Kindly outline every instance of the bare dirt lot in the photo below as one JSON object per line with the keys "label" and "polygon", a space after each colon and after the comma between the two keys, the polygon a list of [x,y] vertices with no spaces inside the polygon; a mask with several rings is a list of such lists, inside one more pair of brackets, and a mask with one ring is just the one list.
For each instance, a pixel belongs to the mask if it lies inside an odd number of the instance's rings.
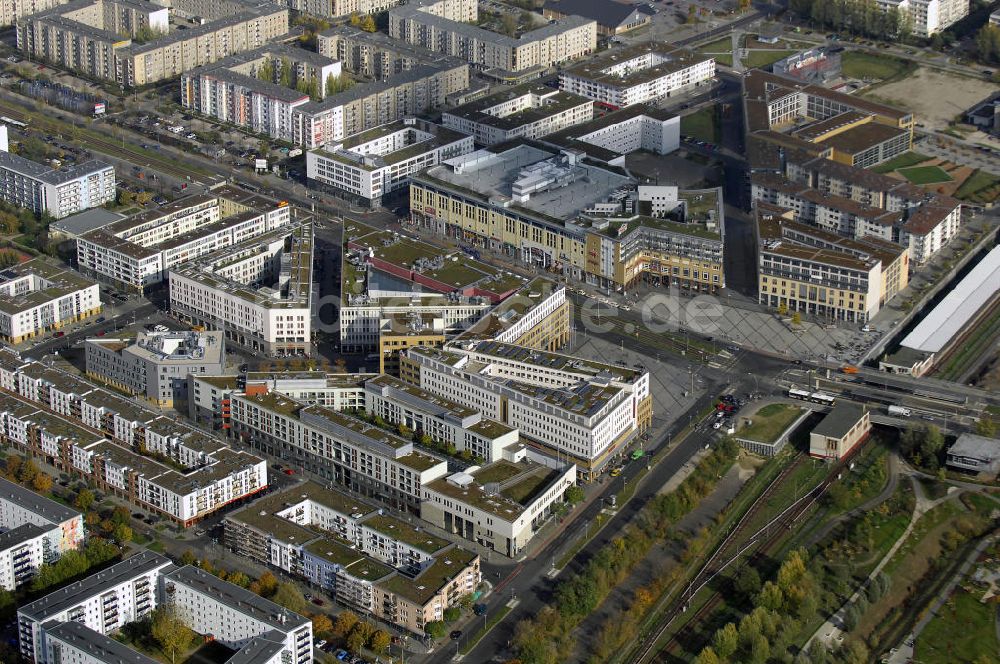
{"label": "bare dirt lot", "polygon": [[923,122],[928,128],[944,129],[955,116],[991,95],[995,90],[995,86],[989,82],[920,67],[911,75],[901,80],[875,87],[862,93],[863,97],[911,110],[916,116],[917,122]]}

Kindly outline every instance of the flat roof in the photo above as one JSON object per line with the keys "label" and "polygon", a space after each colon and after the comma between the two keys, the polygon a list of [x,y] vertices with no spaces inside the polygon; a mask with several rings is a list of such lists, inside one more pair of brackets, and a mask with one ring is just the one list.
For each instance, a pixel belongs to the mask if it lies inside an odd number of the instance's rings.
{"label": "flat roof", "polygon": [[171,561],[164,556],[146,549],[142,549],[134,555],[101,571],[74,582],[41,598],[19,608],[18,612],[38,622],[44,622],[64,611],[74,607],[91,597],[139,576],[172,565]]}
{"label": "flat roof", "polygon": [[[588,58],[581,64],[567,70],[563,74],[618,88],[627,88],[660,78],[714,59],[711,55],[707,55],[662,42],[640,43],[633,46],[620,49],[610,49],[601,54]],[[635,68],[623,73],[611,73],[607,70],[628,61],[646,56],[647,55],[659,56],[659,61],[654,64]]]}
{"label": "flat roof", "polygon": [[605,0],[553,0],[544,4],[544,9],[554,11],[564,15],[575,15],[594,20],[600,25],[617,28],[635,13],[643,13],[637,8],[627,4]]}
{"label": "flat roof", "polygon": [[909,134],[911,130],[874,122],[858,125],[842,132],[821,140],[821,145],[830,146],[839,151],[853,155],[905,134]]}
{"label": "flat roof", "polygon": [[[554,89],[548,86],[532,82],[510,88],[445,111],[443,115],[449,115],[507,131],[527,125],[579,106],[592,105],[593,101],[585,97]],[[495,106],[531,95],[542,102],[537,106],[532,105],[501,116],[490,112]]]}
{"label": "flat roof", "polygon": [[948,450],[947,454],[985,460],[991,462],[1000,458],[1000,440],[970,433],[964,432],[959,435],[956,441]]}
{"label": "flat roof", "polygon": [[598,131],[624,123],[640,117],[645,117],[655,121],[663,122],[678,117],[677,114],[651,106],[637,104],[607,114],[602,117],[596,117],[589,121],[547,135],[540,139],[544,143],[562,148],[582,150],[592,159],[608,162],[624,154],[589,142],[585,138]]}
{"label": "flat roof", "polygon": [[225,664],[271,664],[278,655],[285,647],[284,638],[278,632],[270,632],[256,637],[251,640],[235,654],[227,660]]}
{"label": "flat roof", "polygon": [[841,400],[840,399],[825,416],[821,422],[810,432],[813,434],[833,438],[842,439],[863,417],[866,409],[863,405]]}
{"label": "flat roof", "polygon": [[974,316],[995,297],[1000,289],[1000,245],[992,249],[920,322],[901,342],[902,346],[927,352],[936,353],[943,349]]}
{"label": "flat roof", "polygon": [[[517,463],[501,460],[480,468],[471,473],[472,482],[464,486],[455,483],[447,477],[438,479],[426,485],[426,489],[434,491],[461,503],[467,503],[509,522],[516,520],[529,507],[533,500],[562,475],[563,471],[527,461]],[[494,493],[489,492],[486,485],[498,485],[503,487]]]}
{"label": "flat roof", "polygon": [[455,547],[445,552],[435,559],[434,563],[413,578],[397,574],[380,585],[384,588],[422,607],[443,588],[474,563],[479,555],[459,547]]}
{"label": "flat roof", "polygon": [[30,289],[25,291],[15,288],[15,292],[22,291],[11,297],[0,298],[0,311],[10,314],[19,313],[76,293],[82,290],[96,286],[97,282],[67,267],[62,266],[47,256],[40,256],[15,264],[0,271],[0,285],[31,276],[37,277],[31,280]]}
{"label": "flat roof", "polygon": [[50,229],[72,235],[79,235],[105,226],[125,218],[120,214],[100,207],[96,207],[53,221],[50,225]]}
{"label": "flat roof", "polygon": [[46,165],[35,162],[10,152],[0,152],[0,168],[8,169],[51,185],[59,185],[109,169],[113,169],[113,165],[97,160],[89,160],[74,165],[53,169]]}

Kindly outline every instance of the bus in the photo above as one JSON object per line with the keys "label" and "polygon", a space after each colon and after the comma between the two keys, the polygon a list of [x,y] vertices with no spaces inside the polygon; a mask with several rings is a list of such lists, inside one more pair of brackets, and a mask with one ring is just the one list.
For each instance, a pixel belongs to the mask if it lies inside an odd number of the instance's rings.
{"label": "bus", "polygon": [[795,388],[788,389],[787,397],[803,400],[810,400],[810,392],[803,390]]}
{"label": "bus", "polygon": [[833,406],[835,403],[835,397],[831,395],[820,392],[816,392],[810,395],[811,400],[816,403],[828,406]]}

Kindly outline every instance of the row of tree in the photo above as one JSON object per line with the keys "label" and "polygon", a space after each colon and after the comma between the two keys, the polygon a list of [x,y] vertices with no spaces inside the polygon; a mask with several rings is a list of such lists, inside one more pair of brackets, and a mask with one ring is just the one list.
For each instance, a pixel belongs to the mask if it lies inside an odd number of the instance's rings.
{"label": "row of tree", "polygon": [[[544,607],[533,619],[523,620],[516,626],[514,640],[518,660],[524,664],[554,664],[565,660],[574,647],[573,630],[601,604],[614,587],[623,581],[646,555],[653,544],[664,540],[672,533],[672,526],[713,490],[718,480],[734,462],[739,448],[733,440],[722,440],[698,465],[674,492],[651,499],[639,512],[623,533],[597,552],[582,571],[561,581],[555,589],[553,604]],[[637,597],[645,609],[652,605],[655,597],[647,591]]]}
{"label": "row of tree", "polygon": [[802,18],[824,29],[830,29],[859,36],[890,41],[906,41],[912,33],[912,20],[907,11],[899,11],[895,6],[883,10],[876,0],[789,0],[789,8]]}

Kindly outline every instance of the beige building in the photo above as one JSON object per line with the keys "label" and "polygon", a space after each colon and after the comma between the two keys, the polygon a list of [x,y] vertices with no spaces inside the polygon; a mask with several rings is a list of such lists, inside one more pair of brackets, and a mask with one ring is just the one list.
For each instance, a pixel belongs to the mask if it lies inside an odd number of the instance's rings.
{"label": "beige building", "polygon": [[[170,9],[142,0],[75,0],[20,19],[17,26],[17,45],[33,58],[46,60],[95,78],[116,82],[124,86],[137,87],[174,77],[196,67],[212,63],[227,56],[262,46],[271,40],[288,32],[288,8],[253,0],[223,0],[210,4],[197,0],[173,0]],[[155,34],[151,41],[143,42],[144,27]],[[173,13],[169,21],[165,18],[168,11]]]}
{"label": "beige building", "polygon": [[842,401],[834,407],[810,434],[810,456],[823,459],[839,460],[851,454],[855,448],[869,436],[871,431],[870,413],[865,406]]}
{"label": "beige building", "polygon": [[493,78],[509,82],[526,80],[557,64],[582,57],[594,52],[597,44],[597,23],[579,16],[550,20],[548,24],[515,37],[500,34],[477,27],[478,7],[476,0],[419,0],[410,4],[394,8],[389,11],[389,35],[396,39],[463,59]]}
{"label": "beige building", "polygon": [[360,15],[380,13],[401,4],[402,0],[290,0],[289,7],[295,10],[317,16],[328,17],[344,17],[356,14]]}

